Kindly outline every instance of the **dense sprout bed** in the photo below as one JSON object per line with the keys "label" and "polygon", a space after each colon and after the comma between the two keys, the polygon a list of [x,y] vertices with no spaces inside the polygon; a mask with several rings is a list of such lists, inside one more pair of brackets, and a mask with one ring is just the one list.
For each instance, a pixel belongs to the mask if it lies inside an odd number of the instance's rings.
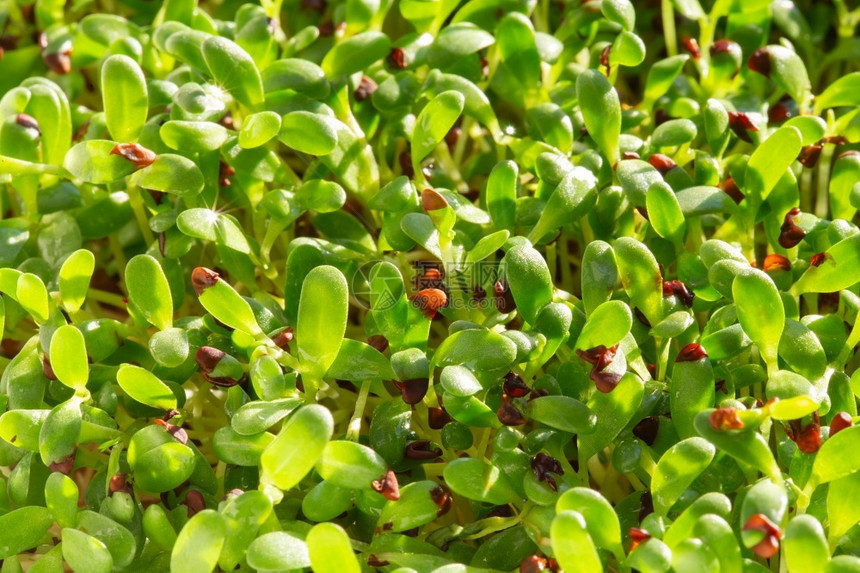
{"label": "dense sprout bed", "polygon": [[660,2],[512,0],[261,0],[261,5],[238,2],[13,0],[0,6],[0,333],[0,546],[1,572],[213,571],[416,572],[523,571],[860,572],[860,429],[857,417],[860,287],[860,78],[857,10],[844,1],[664,0]]}

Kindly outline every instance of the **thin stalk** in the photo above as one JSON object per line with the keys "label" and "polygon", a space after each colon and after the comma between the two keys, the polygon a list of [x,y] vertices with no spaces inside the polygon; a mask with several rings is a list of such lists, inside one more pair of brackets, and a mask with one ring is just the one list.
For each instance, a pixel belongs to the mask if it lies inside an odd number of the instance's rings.
{"label": "thin stalk", "polygon": [[355,408],[346,433],[346,440],[358,441],[360,435],[361,425],[371,383],[368,381],[361,382],[361,387],[355,403]]}
{"label": "thin stalk", "polygon": [[155,240],[154,235],[148,224],[148,219],[140,189],[135,185],[129,184],[126,189],[127,193],[129,197],[129,201],[147,246],[151,245]]}

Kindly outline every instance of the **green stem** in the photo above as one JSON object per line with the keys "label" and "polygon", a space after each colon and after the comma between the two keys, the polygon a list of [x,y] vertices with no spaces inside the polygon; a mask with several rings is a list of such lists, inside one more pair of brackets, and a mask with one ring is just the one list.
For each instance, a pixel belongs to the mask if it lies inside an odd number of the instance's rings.
{"label": "green stem", "polygon": [[361,425],[371,383],[365,380],[361,385],[360,391],[357,397],[355,404],[354,412],[348,426],[346,434],[346,440],[358,441],[360,434]]}
{"label": "green stem", "polygon": [[129,201],[147,246],[151,245],[155,240],[154,235],[148,224],[148,219],[140,189],[135,185],[129,184],[126,190],[129,197]]}
{"label": "green stem", "polygon": [[661,0],[661,10],[663,29],[667,53],[670,57],[678,54],[677,42],[674,18],[674,10],[672,0]]}

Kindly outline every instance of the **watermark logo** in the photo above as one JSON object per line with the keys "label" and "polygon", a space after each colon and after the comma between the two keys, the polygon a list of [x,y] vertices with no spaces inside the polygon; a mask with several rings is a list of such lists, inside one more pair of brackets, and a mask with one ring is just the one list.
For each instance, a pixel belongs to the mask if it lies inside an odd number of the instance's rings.
{"label": "watermark logo", "polygon": [[498,261],[485,261],[444,264],[438,261],[414,260],[406,274],[393,273],[394,268],[377,267],[382,261],[375,260],[364,263],[356,269],[350,282],[350,288],[355,300],[362,308],[383,311],[393,308],[403,296],[410,298],[426,298],[435,290],[444,292],[447,299],[447,307],[485,310],[493,307],[494,296],[498,295],[495,289],[502,285],[506,289],[502,267]]}

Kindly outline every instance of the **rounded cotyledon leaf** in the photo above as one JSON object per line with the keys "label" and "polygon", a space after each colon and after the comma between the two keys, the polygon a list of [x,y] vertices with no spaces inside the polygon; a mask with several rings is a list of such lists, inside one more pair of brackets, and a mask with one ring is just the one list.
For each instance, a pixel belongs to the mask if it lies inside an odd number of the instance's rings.
{"label": "rounded cotyledon leaf", "polygon": [[54,407],[46,418],[40,430],[39,439],[39,449],[43,463],[47,466],[65,459],[73,455],[80,435],[82,423],[81,404],[79,399],[72,397],[72,398]]}
{"label": "rounded cotyledon leaf", "polygon": [[780,294],[773,281],[768,275],[757,269],[749,269],[736,276],[732,285],[732,291],[736,306],[739,321],[744,331],[758,348],[770,368],[776,366],[779,343],[785,325],[785,312]]}
{"label": "rounded cotyledon leaf", "polygon": [[171,292],[167,279],[159,262],[151,256],[143,254],[134,257],[127,263],[125,276],[130,303],[135,305],[146,319],[160,330],[164,330],[172,327],[173,319],[173,304]]}
{"label": "rounded cotyledon leaf", "polygon": [[642,243],[633,238],[621,237],[614,242],[614,247],[619,275],[622,285],[627,292],[634,306],[642,312],[652,325],[659,323],[663,315],[662,275],[653,253]]}
{"label": "rounded cotyledon leaf", "polygon": [[791,126],[787,126],[778,129],[767,138],[752,154],[747,165],[743,186],[748,194],[755,194],[763,200],[767,198],[779,180],[795,160],[800,152],[802,145],[802,138],[799,130]]}
{"label": "rounded cotyledon leaf", "polygon": [[177,405],[176,397],[169,387],[148,370],[131,364],[122,364],[117,373],[117,381],[125,393],[134,400],[153,407],[166,410],[175,409]]}
{"label": "rounded cotyledon leaf", "polygon": [[202,54],[212,76],[219,85],[241,103],[249,107],[253,107],[263,102],[264,98],[263,85],[259,70],[250,55],[237,44],[226,38],[218,36],[211,36],[202,42],[201,48]]}
{"label": "rounded cotyledon leaf", "polygon": [[108,130],[113,139],[123,143],[136,141],[147,119],[148,105],[147,83],[142,71],[137,62],[125,55],[115,54],[105,60],[101,69],[101,87],[105,118]]}
{"label": "rounded cotyledon leaf", "polygon": [[224,518],[214,510],[204,509],[192,517],[181,530],[171,553],[170,568],[173,573],[198,573],[202,571],[212,571],[216,565],[226,537],[226,523]]}
{"label": "rounded cotyledon leaf", "polygon": [[76,144],[66,153],[63,163],[64,169],[75,178],[94,184],[104,184],[111,183],[132,173],[136,168],[135,164],[118,155],[110,153],[117,145],[115,141],[92,139]]}
{"label": "rounded cotyledon leaf", "polygon": [[324,115],[302,110],[291,112],[283,116],[277,138],[286,145],[296,150],[310,155],[323,156],[334,151],[338,143],[338,132],[335,120]]}
{"label": "rounded cotyledon leaf", "polygon": [[533,325],[540,310],[552,301],[553,291],[552,277],[546,262],[541,254],[529,244],[521,244],[510,249],[506,254],[503,260],[507,280],[518,309],[525,320]]}
{"label": "rounded cotyledon leaf", "polygon": [[306,541],[312,568],[317,573],[361,573],[361,567],[353,550],[349,536],[343,528],[334,523],[327,522],[315,525],[307,534]]}
{"label": "rounded cotyledon leaf", "polygon": [[498,467],[482,460],[465,458],[459,458],[448,463],[445,467],[443,473],[445,482],[455,493],[472,500],[487,502],[497,505],[512,503],[520,498],[509,482],[507,478]]}
{"label": "rounded cotyledon leaf", "polygon": [[795,296],[812,292],[834,292],[848,288],[860,281],[860,234],[856,234],[840,241],[824,252],[823,259],[818,266],[811,265],[791,288],[791,294]]}
{"label": "rounded cotyledon leaf", "polygon": [[334,429],[334,421],[328,409],[321,405],[311,404],[300,409],[288,420],[276,438],[264,451],[261,457],[262,482],[271,484],[282,490],[290,489],[299,483],[311,470],[322,455]]}
{"label": "rounded cotyledon leaf", "polygon": [[38,323],[42,323],[48,320],[49,308],[49,298],[47,290],[44,283],[40,277],[35,274],[29,273],[23,273],[18,277],[16,285],[15,294],[18,302]]}
{"label": "rounded cotyledon leaf", "polygon": [[249,303],[231,286],[225,281],[221,279],[218,273],[204,267],[197,267],[192,271],[191,282],[200,302],[207,311],[220,321],[230,327],[255,336],[263,334]]}
{"label": "rounded cotyledon leaf", "polygon": [[63,309],[70,313],[77,312],[84,302],[95,267],[95,257],[91,251],[84,249],[79,249],[71,254],[63,263],[60,269],[58,279]]}
{"label": "rounded cotyledon leaf", "polygon": [[254,540],[248,548],[247,555],[248,564],[256,570],[261,571],[281,571],[302,569],[312,566],[306,542],[293,534],[282,531],[275,531],[263,535]]}
{"label": "rounded cotyledon leaf", "polygon": [[413,166],[416,172],[420,171],[420,162],[431,153],[438,143],[442,141],[463,111],[465,103],[465,98],[460,92],[451,90],[437,95],[428,103],[417,117],[412,137],[412,158]]}
{"label": "rounded cotyledon leaf", "polygon": [[564,511],[576,511],[584,517],[589,534],[598,546],[614,552],[618,555],[621,551],[621,532],[618,517],[610,503],[599,493],[591,489],[582,487],[577,487],[565,491],[556,502],[556,510],[559,514]]}
{"label": "rounded cotyledon leaf", "polygon": [[91,536],[72,528],[63,528],[62,533],[62,547],[64,559],[75,572],[109,573],[113,568],[113,559],[105,544]]}
{"label": "rounded cotyledon leaf", "polygon": [[50,361],[54,374],[64,384],[76,390],[83,390],[86,386],[89,376],[89,369],[88,358],[84,336],[76,326],[66,324],[59,327],[54,333],[51,339],[50,352]]}
{"label": "rounded cotyledon leaf", "polygon": [[714,456],[716,451],[713,445],[702,437],[692,437],[681,441],[670,448],[659,460],[653,474],[651,487],[655,511],[664,516],[690,485],[710,463]]}
{"label": "rounded cotyledon leaf", "polygon": [[477,329],[456,332],[444,340],[437,349],[433,357],[433,365],[438,366],[462,364],[475,370],[496,369],[506,368],[513,364],[517,354],[517,346],[512,340],[493,331]]}
{"label": "rounded cotyledon leaf", "polygon": [[0,515],[0,530],[3,534],[0,544],[0,558],[5,559],[33,548],[38,545],[52,524],[53,519],[49,510],[45,507],[33,506],[24,506]]}
{"label": "rounded cotyledon leaf", "polygon": [[619,140],[621,128],[621,110],[619,97],[613,86],[599,70],[586,70],[576,79],[576,94],[586,127],[590,135],[611,164],[617,163],[619,156]]}
{"label": "rounded cotyledon leaf", "polygon": [[320,476],[328,482],[338,486],[353,489],[371,489],[373,481],[382,479],[387,471],[387,464],[383,458],[371,448],[354,442],[343,440],[336,440],[328,443],[316,465],[316,469]]}
{"label": "rounded cotyledon leaf", "polygon": [[345,75],[350,75],[360,70],[366,69],[370,65],[389,54],[391,45],[391,41],[387,35],[377,31],[369,31],[355,35],[336,44],[326,55],[323,59],[321,66],[327,77],[332,79]]}
{"label": "rounded cotyledon leaf", "polygon": [[574,345],[575,349],[586,350],[602,345],[611,347],[618,343],[629,333],[632,326],[632,314],[628,305],[621,301],[613,300],[602,303],[591,312]]}
{"label": "rounded cotyledon leaf", "polygon": [[205,184],[203,175],[198,166],[188,158],[175,154],[165,153],[157,156],[153,163],[135,172],[131,179],[133,183],[141,188],[186,197],[197,195],[203,190]]}
{"label": "rounded cotyledon leaf", "polygon": [[584,516],[576,511],[566,509],[559,512],[552,521],[550,532],[554,554],[560,565],[566,570],[587,573],[598,573],[603,571],[603,566],[593,540],[589,534],[587,525]]}
{"label": "rounded cotyledon leaf", "polygon": [[248,116],[245,120],[242,125],[239,135],[239,145],[246,149],[258,147],[265,144],[277,135],[280,130],[281,124],[281,117],[276,113],[272,111],[264,111]]}
{"label": "rounded cotyledon leaf", "polygon": [[295,334],[302,374],[319,380],[334,362],[340,350],[345,331],[348,309],[348,286],[342,273],[332,266],[325,265],[313,268],[305,277],[301,290]]}
{"label": "rounded cotyledon leaf", "polygon": [[527,411],[528,417],[545,425],[564,432],[579,434],[589,434],[596,429],[597,419],[594,413],[583,403],[573,398],[566,396],[542,396],[529,401]]}

